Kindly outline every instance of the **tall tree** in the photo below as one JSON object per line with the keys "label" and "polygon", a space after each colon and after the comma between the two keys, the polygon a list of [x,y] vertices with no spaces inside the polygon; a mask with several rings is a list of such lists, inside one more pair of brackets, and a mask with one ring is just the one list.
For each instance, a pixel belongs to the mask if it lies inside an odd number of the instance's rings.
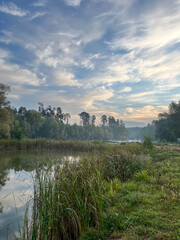
{"label": "tall tree", "polygon": [[70,114],[68,113],[67,113],[65,114],[64,114],[63,118],[65,122],[66,120],[66,124],[70,123],[69,122],[69,118],[71,118]]}
{"label": "tall tree", "polygon": [[154,122],[156,129],[156,137],[160,140],[172,141],[176,141],[178,137],[179,139],[180,137],[180,101],[176,103],[174,102],[172,102],[169,106],[169,110],[167,114],[167,112],[161,113],[159,115],[159,120]]}
{"label": "tall tree", "polygon": [[114,117],[113,116],[109,116],[108,119],[109,128],[110,127],[112,127],[116,125],[116,121]]}
{"label": "tall tree", "polygon": [[96,117],[95,115],[92,115],[91,120],[91,124],[94,125],[95,125]]}
{"label": "tall tree", "polygon": [[38,106],[38,111],[43,115],[41,116],[46,117],[46,110],[44,108],[44,104],[42,102],[38,102],[39,108]]}
{"label": "tall tree", "polygon": [[102,115],[101,117],[101,121],[103,125],[104,127],[106,123],[107,123],[108,119],[106,115]]}
{"label": "tall tree", "polygon": [[10,91],[10,87],[4,84],[0,83],[0,108],[2,109],[4,107],[9,107],[10,105],[10,103],[7,99],[7,95]]}
{"label": "tall tree", "polygon": [[31,131],[30,132],[30,136],[28,137],[37,138],[35,137],[40,137],[39,131],[42,125],[44,120],[43,119],[40,113],[34,110],[28,110],[25,115],[26,120],[28,124],[30,127]]}
{"label": "tall tree", "polygon": [[84,127],[85,126],[90,124],[90,117],[89,113],[85,112],[81,112],[79,115],[82,121]]}
{"label": "tall tree", "polygon": [[13,112],[10,108],[10,103],[7,99],[7,94],[9,93],[10,89],[10,87],[4,84],[0,83],[0,138],[9,138],[10,136],[10,132],[13,126]]}
{"label": "tall tree", "polygon": [[18,110],[18,114],[21,114],[19,115],[24,116],[27,111],[26,108],[21,106]]}
{"label": "tall tree", "polygon": [[62,122],[64,117],[64,115],[61,108],[59,107],[57,107],[56,112],[55,118],[60,122]]}

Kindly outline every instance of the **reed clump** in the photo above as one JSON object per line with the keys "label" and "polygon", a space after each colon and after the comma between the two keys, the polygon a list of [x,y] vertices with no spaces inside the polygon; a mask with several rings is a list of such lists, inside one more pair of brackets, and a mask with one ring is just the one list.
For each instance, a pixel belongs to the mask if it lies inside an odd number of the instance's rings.
{"label": "reed clump", "polygon": [[36,179],[34,185],[34,193],[33,214],[32,221],[29,226],[26,226],[26,230],[27,239],[61,239],[63,240],[78,239],[82,232],[86,231],[89,227],[96,227],[100,224],[102,212],[103,196],[103,183],[101,171],[97,162],[95,159],[85,159],[87,158],[79,160],[78,162],[63,162],[60,166],[56,166],[53,170],[48,168],[44,171],[37,172]]}

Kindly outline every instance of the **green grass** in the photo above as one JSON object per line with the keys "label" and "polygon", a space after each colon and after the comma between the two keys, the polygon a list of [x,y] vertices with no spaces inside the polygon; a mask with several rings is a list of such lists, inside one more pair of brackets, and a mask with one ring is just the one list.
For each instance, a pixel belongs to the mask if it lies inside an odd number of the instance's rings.
{"label": "green grass", "polygon": [[119,183],[119,188],[112,197],[111,202],[111,207],[113,210],[114,215],[118,214],[118,220],[116,219],[117,224],[115,229],[111,236],[121,236],[121,239],[167,239],[171,240],[179,239],[180,235],[180,223],[179,219],[180,209],[179,193],[180,179],[180,156],[173,158],[169,158],[160,162],[155,162],[151,161],[146,165],[145,170],[135,174],[134,178],[130,181],[126,183]]}
{"label": "green grass", "polygon": [[55,167],[52,174],[52,167],[43,171],[38,169],[34,184],[33,213],[31,222],[25,224],[24,239],[60,239],[64,240],[77,239],[81,240],[130,239],[149,239],[156,240],[167,239],[171,240],[179,239],[179,234],[180,224],[179,220],[180,206],[179,196],[180,176],[180,155],[171,151],[159,150],[153,148],[150,150],[140,144],[123,146],[105,145],[101,143],[95,143],[96,148],[92,148],[92,152],[83,157],[78,162],[65,162],[61,165]]}
{"label": "green grass", "polygon": [[26,150],[24,151],[35,150],[37,151],[42,150],[59,150],[66,151],[64,150],[73,151],[82,151],[80,152],[87,151],[91,151],[94,149],[100,149],[106,147],[104,146],[108,147],[108,144],[103,144],[100,142],[96,144],[91,143],[93,142],[77,141],[68,141],[52,140],[40,138],[41,139],[24,139],[20,140],[10,139],[0,139],[0,150],[3,151]]}

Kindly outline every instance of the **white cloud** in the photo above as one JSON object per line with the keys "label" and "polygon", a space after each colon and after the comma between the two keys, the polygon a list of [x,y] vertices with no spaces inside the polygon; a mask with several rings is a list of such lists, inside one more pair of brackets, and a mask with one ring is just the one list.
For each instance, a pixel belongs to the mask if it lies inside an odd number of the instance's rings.
{"label": "white cloud", "polygon": [[125,24],[127,27],[125,32],[123,28],[123,36],[121,30],[116,36],[110,44],[112,50],[113,49],[123,48],[130,49],[136,49],[138,50],[146,48],[153,50],[166,46],[170,44],[179,42],[180,36],[180,17],[179,13],[180,9],[180,5],[176,5],[177,1],[173,1],[171,5],[167,5],[167,0],[166,3],[162,5],[163,4],[158,5],[158,3],[154,4],[157,6],[155,8],[151,8],[143,14],[129,16],[127,11],[125,17],[124,15],[125,21],[123,22],[120,21],[120,28]]}
{"label": "white cloud", "polygon": [[123,117],[123,120],[127,121],[130,120],[141,121],[148,122],[158,118],[158,114],[161,112],[164,112],[168,110],[168,107],[166,106],[157,106],[147,105],[141,108],[126,108],[126,112]]}
{"label": "white cloud", "polygon": [[[107,43],[111,50],[126,49],[131,52],[125,54],[125,57],[119,56],[120,60],[116,60],[112,62],[109,69],[114,73],[114,75],[124,76],[123,80],[127,81],[137,80],[134,82],[143,81],[150,81],[160,90],[164,91],[172,89],[180,86],[180,81],[179,77],[180,73],[179,68],[180,62],[179,51],[174,45],[180,42],[180,4],[174,0],[170,7],[167,0],[164,4],[159,6],[157,1],[155,9],[149,8],[146,10],[146,14],[135,15],[129,16],[126,11],[124,22],[119,21],[120,23],[119,28],[123,30],[118,31],[112,41]],[[117,18],[123,17],[117,14]],[[123,29],[125,25],[127,29]]]}
{"label": "white cloud", "polygon": [[118,92],[123,93],[127,93],[132,91],[132,88],[130,87],[126,87],[122,89]]}
{"label": "white cloud", "polygon": [[129,53],[124,56],[118,55],[112,56],[107,59],[104,60],[103,65],[99,72],[97,72],[95,76],[88,79],[88,83],[87,87],[91,86],[95,86],[99,84],[109,84],[109,86],[116,82],[123,83],[127,82],[130,83],[135,83],[140,82],[142,77],[138,72],[140,72],[140,69],[138,68],[139,64],[132,53]]}
{"label": "white cloud", "polygon": [[0,42],[2,42],[8,44],[11,42],[12,42],[13,39],[12,34],[11,32],[6,30],[2,30],[0,33],[1,33]]}
{"label": "white cloud", "polygon": [[12,55],[9,53],[10,52],[3,49],[0,48],[0,59],[5,59],[10,57]]}
{"label": "white cloud", "polygon": [[113,95],[113,94],[112,90],[103,88],[97,88],[95,89],[89,89],[87,90],[85,89],[82,91],[68,93],[64,92],[50,91],[44,91],[40,94],[41,98],[40,100],[44,102],[46,104],[51,104],[55,106],[60,103],[62,108],[64,112],[68,112],[73,115],[75,115],[83,111],[87,111],[91,114],[95,114],[104,113],[108,110],[106,108],[102,108],[100,109],[94,105],[100,101],[107,102]]}
{"label": "white cloud", "polygon": [[5,62],[2,58],[0,61],[0,82],[8,84],[15,84],[20,85],[25,84],[35,86],[39,86],[41,82],[43,82],[46,80],[44,79],[39,79],[36,74],[29,70],[24,68],[19,67],[17,64],[13,64]]}
{"label": "white cloud", "polygon": [[40,92],[38,91],[40,90],[27,88],[19,85],[11,85],[10,88],[11,86],[11,91],[9,95],[8,94],[8,98],[16,99],[20,99],[23,95],[28,96],[26,95],[31,95],[31,96],[36,94]]}
{"label": "white cloud", "polygon": [[10,3],[2,3],[0,6],[0,10],[1,12],[15,16],[17,16],[22,17],[27,15],[28,13],[29,12],[21,9],[16,5],[12,2],[8,2]]}
{"label": "white cloud", "polygon": [[74,7],[76,7],[80,6],[82,0],[63,0],[65,1],[67,5]]}
{"label": "white cloud", "polygon": [[46,0],[45,1],[41,0],[43,1],[36,1],[36,2],[32,4],[32,6],[37,7],[44,7],[46,4]]}
{"label": "white cloud", "polygon": [[103,59],[105,57],[101,56],[98,52],[97,54],[90,54],[90,55],[85,57],[82,61],[81,65],[85,68],[91,70],[93,70],[95,66],[96,61],[99,59]]}
{"label": "white cloud", "polygon": [[56,71],[54,75],[54,78],[53,82],[55,85],[62,86],[81,86],[83,85],[79,83],[77,79],[76,81],[74,74],[69,72],[63,71]]}
{"label": "white cloud", "polygon": [[135,98],[142,97],[150,95],[153,95],[159,92],[157,91],[149,91],[147,92],[142,92],[130,95],[129,98]]}
{"label": "white cloud", "polygon": [[32,15],[30,18],[30,20],[33,20],[39,17],[41,17],[47,14],[47,12],[36,12],[33,14]]}

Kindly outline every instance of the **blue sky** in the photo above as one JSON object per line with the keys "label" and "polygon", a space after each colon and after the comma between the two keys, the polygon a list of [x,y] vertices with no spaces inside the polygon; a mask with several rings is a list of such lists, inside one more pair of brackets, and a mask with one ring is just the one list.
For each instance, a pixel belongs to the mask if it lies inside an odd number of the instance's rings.
{"label": "blue sky", "polygon": [[130,125],[142,125],[156,119],[159,112],[166,111],[170,102],[180,100],[180,0],[46,0],[28,0],[4,1],[0,0],[0,82],[5,83],[11,86],[9,97],[13,106],[18,107],[22,106],[37,109],[37,103],[42,102],[46,105],[58,106],[62,107],[63,111],[71,114],[73,122],[79,122],[78,113],[86,111],[99,117],[103,114],[112,115],[125,121]]}

